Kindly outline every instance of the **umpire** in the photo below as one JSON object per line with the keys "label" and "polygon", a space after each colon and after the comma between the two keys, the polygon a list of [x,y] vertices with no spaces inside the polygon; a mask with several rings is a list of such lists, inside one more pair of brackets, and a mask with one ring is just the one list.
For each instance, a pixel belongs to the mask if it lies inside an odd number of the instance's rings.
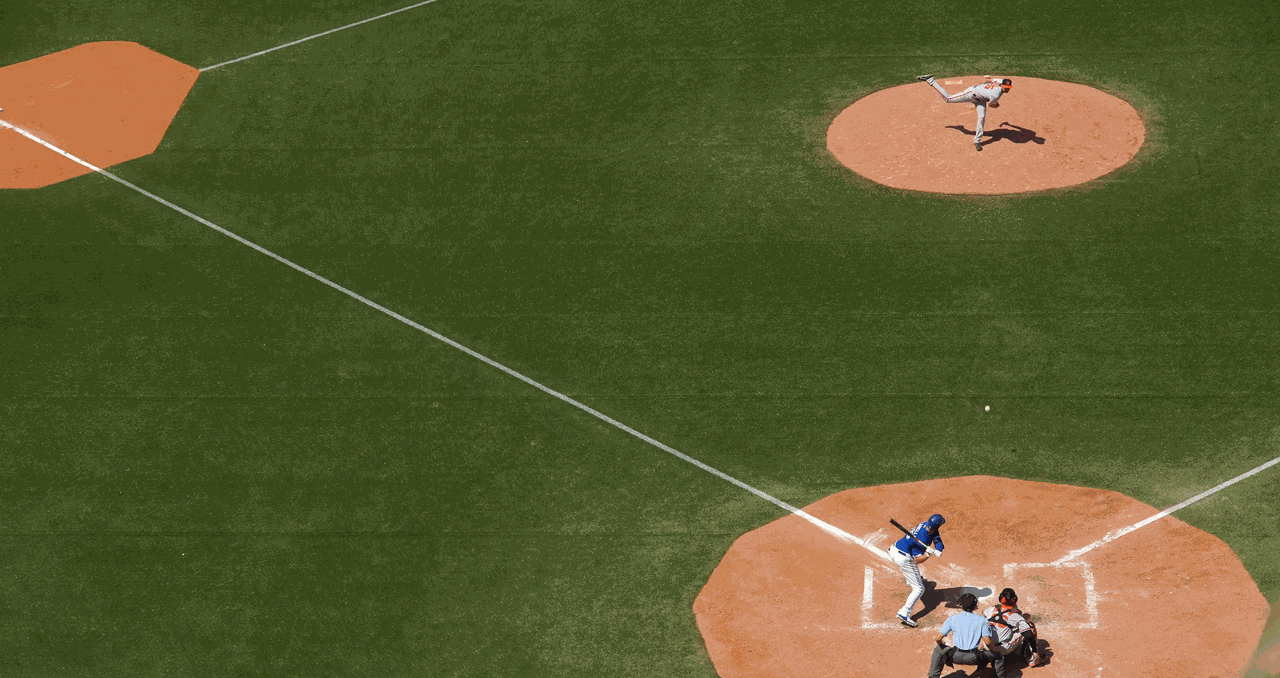
{"label": "umpire", "polygon": [[[991,651],[991,645],[994,641],[991,626],[986,618],[975,612],[978,604],[977,597],[971,593],[965,593],[957,600],[964,612],[948,617],[941,630],[941,634],[935,640],[937,647],[933,650],[928,677],[933,678],[940,678],[944,663],[950,666],[954,663],[977,666],[980,670],[993,660],[994,656]],[[952,645],[948,646],[943,642],[948,634],[952,634]]]}

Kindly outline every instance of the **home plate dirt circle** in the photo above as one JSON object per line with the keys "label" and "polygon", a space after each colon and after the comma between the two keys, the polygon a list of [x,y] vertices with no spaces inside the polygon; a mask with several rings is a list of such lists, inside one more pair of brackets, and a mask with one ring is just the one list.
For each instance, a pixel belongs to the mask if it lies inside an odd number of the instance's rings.
{"label": "home plate dirt circle", "polygon": [[[1222,540],[1168,515],[1067,561],[1068,554],[1158,513],[1157,509],[1112,491],[979,476],[847,490],[805,507],[805,512],[862,540],[866,545],[843,541],[797,515],[789,515],[743,535],[730,548],[694,602],[695,618],[717,672],[721,677],[925,676],[938,630],[962,592],[977,592],[982,607],[992,604],[1002,587],[1016,588],[1022,608],[1037,625],[1047,665],[1022,672],[1033,678],[1213,676],[1237,676],[1249,664],[1271,609],[1237,556]],[[930,585],[915,613],[920,629],[902,627],[894,618],[908,591],[899,569],[879,554],[902,534],[887,523],[891,516],[910,527],[936,511],[946,516],[944,555],[920,566]]]}
{"label": "home plate dirt circle", "polygon": [[[1136,110],[1123,100],[1086,85],[1011,75],[1013,89],[999,99],[999,108],[988,108],[981,152],[975,151],[972,143],[976,125],[975,107],[971,103],[949,104],[927,83],[918,81],[878,91],[854,102],[834,119],[827,132],[827,148],[843,165],[874,182],[897,188],[943,193],[974,194],[1006,194],[1074,186],[1105,175],[1128,163],[1137,153],[1145,138],[1145,128]],[[937,82],[953,94],[984,81],[981,76],[938,78]]]}

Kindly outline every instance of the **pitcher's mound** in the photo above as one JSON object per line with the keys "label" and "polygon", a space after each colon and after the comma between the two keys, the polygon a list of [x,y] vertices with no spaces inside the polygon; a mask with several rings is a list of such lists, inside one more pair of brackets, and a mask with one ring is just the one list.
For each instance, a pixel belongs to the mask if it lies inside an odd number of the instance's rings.
{"label": "pitcher's mound", "polygon": [[[857,173],[885,186],[938,193],[1005,194],[1073,186],[1105,175],[1130,161],[1143,143],[1146,131],[1137,112],[1127,102],[1088,86],[1044,79],[1001,75],[1013,79],[1013,90],[1001,97],[999,108],[988,108],[981,152],[975,151],[972,141],[976,126],[975,108],[971,103],[949,104],[928,83],[918,81],[875,92],[853,103],[836,117],[828,130],[827,147],[840,162]],[[937,82],[953,94],[984,81],[981,76],[938,78]]]}
{"label": "pitcher's mound", "polygon": [[[1021,672],[1024,678],[1154,678],[1239,675],[1252,657],[1270,607],[1237,557],[1222,540],[1170,516],[1155,521],[1086,552],[1080,550],[1158,513],[1154,508],[1115,492],[1053,484],[973,476],[848,490],[805,507],[805,512],[862,540],[867,546],[842,541],[795,514],[784,517],[739,537],[716,568],[693,604],[696,620],[718,674],[724,678],[776,678],[922,676],[927,672],[934,641],[946,617],[957,612],[957,598],[966,591],[978,595],[981,609],[993,604],[1005,586],[1017,590],[1020,606],[1037,623],[1045,666]],[[943,556],[921,565],[927,591],[913,612],[921,628],[904,628],[894,617],[909,592],[899,569],[879,554],[902,535],[887,523],[891,517],[911,527],[935,512],[945,515]]]}

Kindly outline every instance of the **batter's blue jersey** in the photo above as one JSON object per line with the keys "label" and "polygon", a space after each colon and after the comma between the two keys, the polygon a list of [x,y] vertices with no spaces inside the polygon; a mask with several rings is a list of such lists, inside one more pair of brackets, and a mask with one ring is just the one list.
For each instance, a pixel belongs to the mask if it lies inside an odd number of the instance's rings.
{"label": "batter's blue jersey", "polygon": [[[911,532],[924,544],[930,544],[940,552],[944,550],[944,545],[939,534],[930,536],[926,522],[920,522]],[[895,548],[914,558],[925,553],[926,548],[905,535],[895,543]]]}

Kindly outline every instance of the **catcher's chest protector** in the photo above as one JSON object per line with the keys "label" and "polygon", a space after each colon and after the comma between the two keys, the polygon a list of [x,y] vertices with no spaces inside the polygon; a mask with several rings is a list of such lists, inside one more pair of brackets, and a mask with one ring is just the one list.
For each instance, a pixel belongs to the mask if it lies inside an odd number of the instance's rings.
{"label": "catcher's chest protector", "polygon": [[990,622],[1003,626],[1007,628],[1011,628],[1011,624],[1007,623],[1006,614],[1013,612],[1025,617],[1017,607],[1007,607],[1002,604],[996,606],[996,610],[993,615],[989,618]]}

